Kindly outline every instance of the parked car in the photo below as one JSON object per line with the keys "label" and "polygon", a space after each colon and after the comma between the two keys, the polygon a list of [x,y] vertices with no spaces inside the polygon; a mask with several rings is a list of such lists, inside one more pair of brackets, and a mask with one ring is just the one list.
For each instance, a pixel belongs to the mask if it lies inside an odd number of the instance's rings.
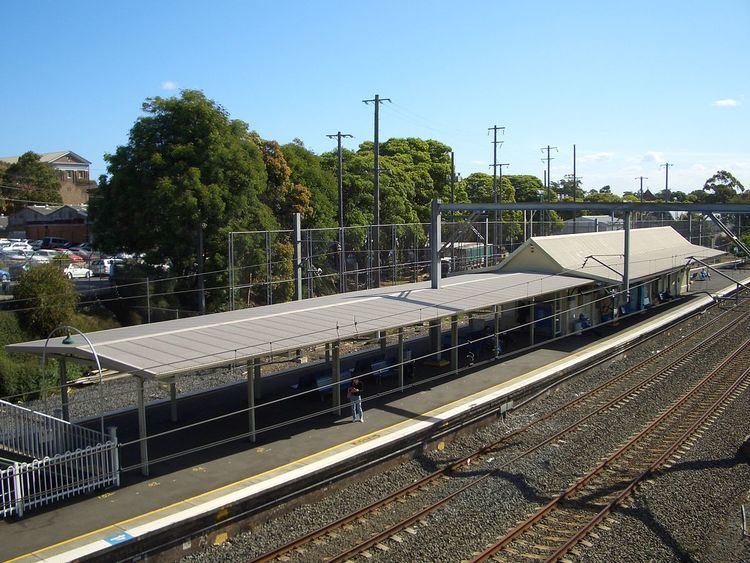
{"label": "parked car", "polygon": [[38,249],[30,258],[30,260],[35,263],[49,263],[59,256],[58,252],[54,250],[44,249]]}
{"label": "parked car", "polygon": [[39,250],[41,247],[43,242],[42,239],[36,239],[38,240],[33,240],[29,242],[29,243],[34,250]]}
{"label": "parked car", "polygon": [[75,262],[84,262],[85,260],[83,257],[73,252],[67,248],[56,248],[52,250],[57,252],[61,256],[67,257],[70,261]]}
{"label": "parked car", "polygon": [[89,278],[92,276],[92,272],[90,269],[71,263],[63,270],[63,274],[70,279],[77,278]]}
{"label": "parked car", "polygon": [[44,237],[42,240],[41,248],[48,249],[60,248],[64,248],[69,245],[69,241],[65,239],[58,237],[53,237]]}
{"label": "parked car", "polygon": [[83,257],[88,258],[94,251],[90,243],[84,242],[85,243],[80,243],[69,246],[69,250]]}
{"label": "parked car", "polygon": [[9,244],[3,247],[3,252],[7,253],[15,251],[31,252],[33,249],[31,245],[26,242],[20,241],[16,241]]}
{"label": "parked car", "polygon": [[104,258],[93,260],[90,265],[93,275],[98,276],[107,276],[112,277],[114,273],[115,265],[124,263],[124,260],[117,258]]}

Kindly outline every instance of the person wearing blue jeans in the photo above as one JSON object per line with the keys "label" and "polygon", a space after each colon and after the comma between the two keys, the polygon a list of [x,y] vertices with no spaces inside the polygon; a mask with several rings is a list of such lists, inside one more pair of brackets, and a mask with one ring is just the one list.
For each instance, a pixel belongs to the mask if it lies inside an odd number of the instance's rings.
{"label": "person wearing blue jeans", "polygon": [[352,381],[348,390],[347,395],[351,402],[353,422],[363,422],[364,419],[362,405],[362,393],[363,387],[361,382],[358,378],[352,379]]}

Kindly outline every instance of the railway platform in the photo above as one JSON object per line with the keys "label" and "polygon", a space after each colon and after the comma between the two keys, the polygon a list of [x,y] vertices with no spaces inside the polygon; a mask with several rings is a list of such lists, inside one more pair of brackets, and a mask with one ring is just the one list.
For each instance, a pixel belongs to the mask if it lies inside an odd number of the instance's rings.
{"label": "railway platform", "polygon": [[[0,521],[0,559],[16,561],[65,561],[89,558],[107,558],[110,550],[128,545],[136,552],[138,544],[159,533],[171,540],[179,538],[185,522],[213,524],[249,507],[274,499],[336,467],[364,465],[379,451],[395,447],[402,441],[438,428],[455,417],[462,416],[485,405],[502,403],[527,386],[537,386],[563,372],[567,372],[708,305],[712,300],[708,293],[726,295],[737,286],[717,276],[693,284],[690,297],[652,311],[623,319],[617,326],[599,326],[597,334],[586,333],[547,343],[527,352],[449,378],[415,386],[400,395],[365,402],[365,422],[353,424],[347,405],[338,416],[311,418],[290,430],[274,432],[256,444],[234,444],[219,456],[211,452],[197,452],[179,465],[168,462],[154,466],[150,477],[126,476],[122,487],[28,514],[24,519]],[[205,397],[186,397],[180,400],[180,413],[206,408]],[[151,408],[148,415],[156,420],[169,418],[169,404]],[[183,540],[176,547],[187,553],[197,547],[197,541]],[[742,283],[750,282],[747,271],[727,272]],[[206,535],[203,540],[218,544],[226,539],[226,534]]]}

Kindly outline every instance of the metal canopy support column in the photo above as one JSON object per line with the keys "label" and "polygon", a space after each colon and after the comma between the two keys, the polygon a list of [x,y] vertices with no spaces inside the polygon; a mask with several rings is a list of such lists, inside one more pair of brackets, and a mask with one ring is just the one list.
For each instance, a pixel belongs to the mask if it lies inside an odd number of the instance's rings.
{"label": "metal canopy support column", "polygon": [[338,417],[341,415],[341,398],[340,385],[341,377],[340,354],[340,341],[335,341],[332,345],[332,391],[333,407]]}
{"label": "metal canopy support column", "polygon": [[137,377],[138,384],[137,389],[137,398],[138,418],[139,428],[140,450],[141,472],[143,476],[149,476],[149,465],[148,454],[147,433],[146,416],[144,394],[144,381],[142,377]]}
{"label": "metal canopy support column", "polygon": [[253,370],[254,392],[256,399],[262,399],[263,394],[261,378],[261,359],[256,357],[253,361]]}
{"label": "metal canopy support column", "polygon": [[451,318],[451,354],[450,352],[451,371],[458,372],[458,316],[454,314]]}
{"label": "metal canopy support column", "polygon": [[302,284],[302,247],[301,224],[301,213],[293,213],[293,236],[294,258],[294,268],[295,300],[302,300],[302,295],[303,291]]}
{"label": "metal canopy support column", "polygon": [[440,319],[430,320],[430,333],[431,347],[434,352],[433,361],[439,364],[442,360],[442,328]]}
{"label": "metal canopy support column", "polygon": [[439,199],[433,199],[431,209],[430,240],[431,268],[431,289],[439,289],[441,284],[441,268],[439,251],[442,245],[441,240],[441,212]]}
{"label": "metal canopy support column", "polygon": [[499,338],[500,327],[501,305],[494,305],[494,331],[495,353],[495,357],[498,358],[501,354]]}
{"label": "metal canopy support column", "polygon": [[402,326],[398,330],[398,372],[399,388],[403,390],[404,386],[404,330]]}
{"label": "metal canopy support column", "polygon": [[255,360],[249,360],[246,366],[248,410],[248,438],[251,443],[255,443],[256,439],[255,403],[255,396],[254,371]]}
{"label": "metal canopy support column", "polygon": [[170,391],[170,419],[173,423],[178,421],[177,398],[176,379],[176,375],[172,380],[169,385]]}
{"label": "metal canopy support column", "polygon": [[630,279],[629,274],[630,252],[630,228],[631,212],[627,210],[624,214],[624,253],[623,276],[623,281],[625,301],[626,304],[630,302]]}
{"label": "metal canopy support column", "polygon": [[387,332],[385,331],[378,331],[376,334],[379,341],[379,342],[381,353],[385,354],[387,349]]}
{"label": "metal canopy support column", "polygon": [[530,345],[533,346],[535,342],[535,299],[533,298],[531,299],[530,310]]}
{"label": "metal canopy support column", "polygon": [[68,390],[67,375],[66,360],[64,357],[60,357],[58,361],[60,386],[61,394],[62,414],[63,420],[70,422],[70,420]]}

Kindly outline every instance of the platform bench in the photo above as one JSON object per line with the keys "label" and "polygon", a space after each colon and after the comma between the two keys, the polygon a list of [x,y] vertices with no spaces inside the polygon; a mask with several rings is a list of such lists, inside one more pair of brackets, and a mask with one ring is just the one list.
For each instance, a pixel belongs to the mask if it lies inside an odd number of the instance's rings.
{"label": "platform bench", "polygon": [[[316,386],[322,400],[328,395],[332,395],[333,389],[333,384],[332,373],[325,374],[316,376]],[[350,386],[353,370],[353,369],[341,370],[341,374],[339,386],[341,391],[345,391]]]}
{"label": "platform bench", "polygon": [[393,366],[391,362],[387,360],[380,361],[371,363],[371,369],[373,376],[378,384],[381,384],[382,379],[393,376],[397,374],[397,370]]}

